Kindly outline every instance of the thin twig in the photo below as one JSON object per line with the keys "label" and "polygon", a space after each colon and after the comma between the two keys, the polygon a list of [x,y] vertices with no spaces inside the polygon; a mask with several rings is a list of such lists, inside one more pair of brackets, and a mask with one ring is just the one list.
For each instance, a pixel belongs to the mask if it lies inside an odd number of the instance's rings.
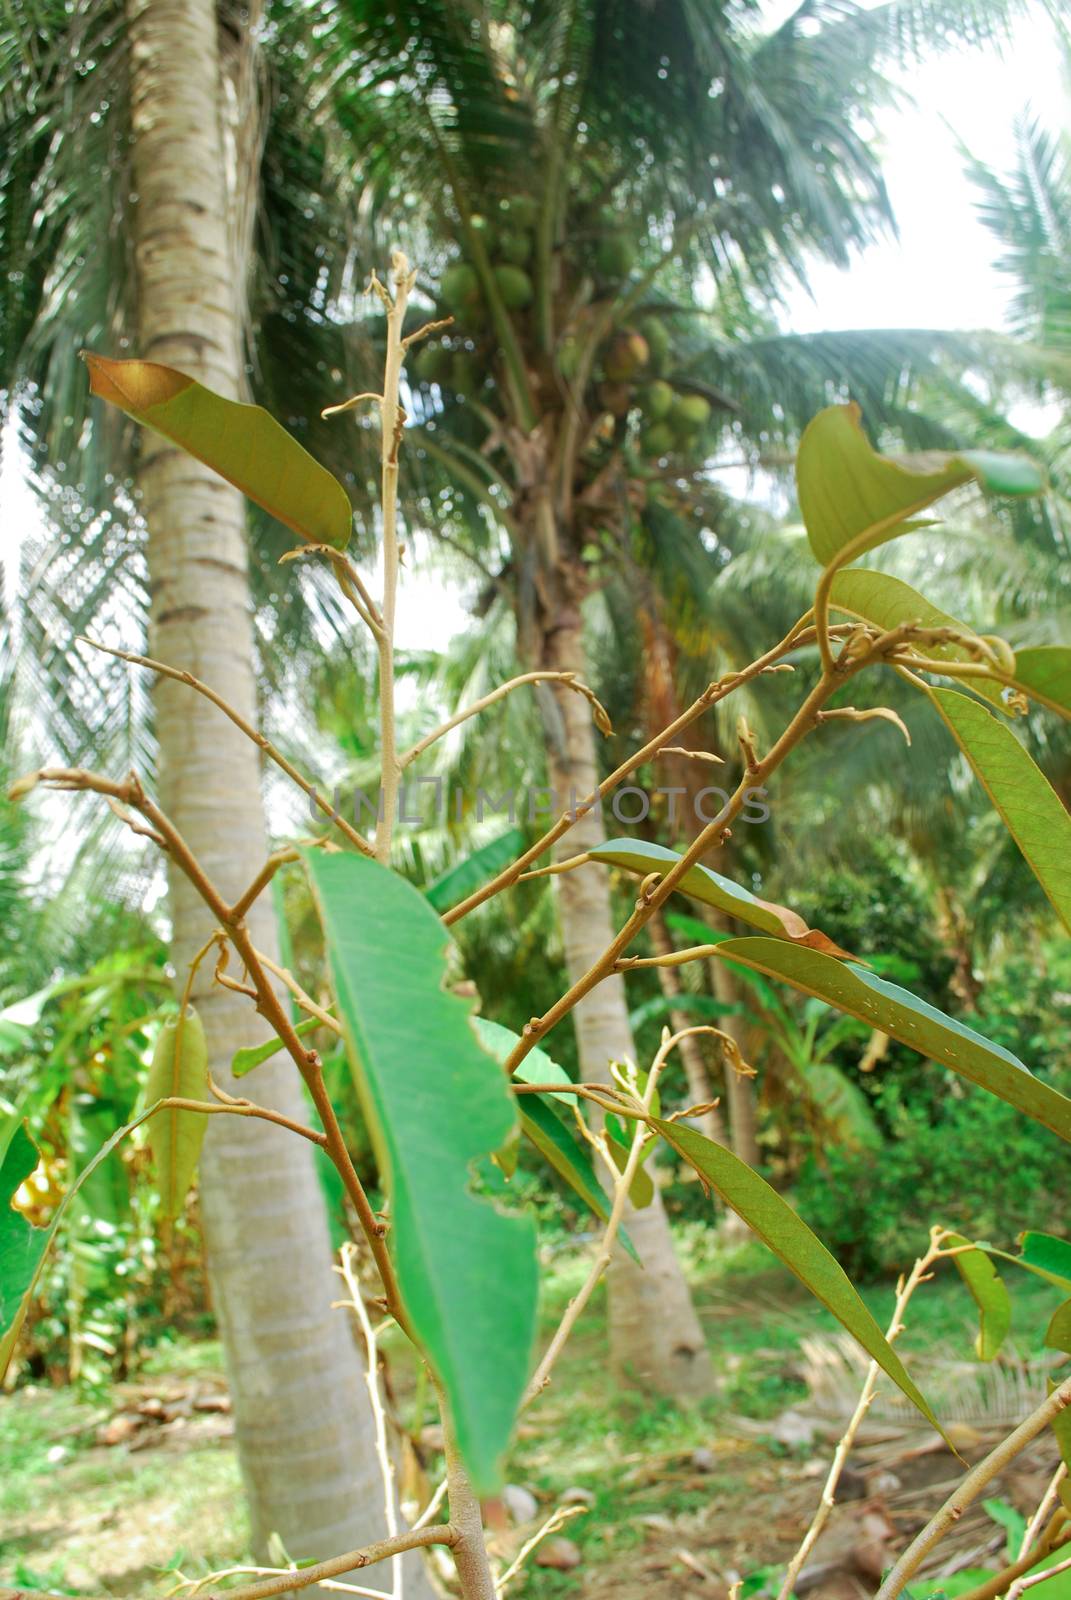
{"label": "thin twig", "polygon": [[[1035,1512],[1024,1532],[1019,1551],[1020,1559],[1026,1558],[1033,1550],[1036,1543],[1060,1493],[1060,1487],[1067,1475],[1067,1466],[1062,1460],[1053,1475]],[[1016,1581],[1008,1591],[1007,1600],[1016,1600],[1026,1586]],[[1064,1520],[1061,1507],[1060,1523]]]}
{"label": "thin twig", "polygon": [[[877,1362],[871,1362],[856,1406],[836,1449],[820,1501],[813,1518],[796,1552],[788,1564],[777,1600],[790,1600],[801,1570],[823,1531],[834,1508],[837,1488],[859,1429],[872,1403],[881,1369]],[[914,1264],[908,1277],[899,1281],[894,1311],[885,1337],[891,1345],[903,1330],[905,1311],[916,1289],[931,1275],[929,1270],[944,1253],[939,1247],[947,1231],[936,1227],[931,1229],[929,1249]]]}
{"label": "thin twig", "polygon": [[[399,1531],[394,1468],[388,1444],[385,1413],[380,1392],[377,1335],[368,1313],[356,1274],[356,1250],[351,1241],[342,1246],[338,1270],[345,1281],[350,1297],[349,1302],[357,1317],[365,1344],[366,1358],[365,1378],[373,1417],[374,1444],[384,1492],[385,1517],[388,1536],[394,1538]],[[391,1559],[391,1600],[402,1600],[403,1569],[400,1555]]]}
{"label": "thin twig", "polygon": [[984,1490],[1071,1402],[1071,1378],[1064,1380],[1036,1410],[970,1471],[896,1563],[877,1593],[876,1600],[895,1600],[915,1574],[927,1556]]}
{"label": "thin twig", "polygon": [[291,972],[258,950],[257,955],[262,964],[281,981],[291,994],[299,1007],[335,1034],[340,1036],[343,1030],[338,1020],[311,998]]}
{"label": "thin twig", "polygon": [[429,747],[465,721],[486,709],[519,687],[538,682],[557,682],[580,693],[592,704],[596,723],[605,734],[611,731],[608,715],[591,690],[573,672],[551,671],[534,671],[517,676],[501,685],[455,715],[419,740],[399,757],[399,766],[403,770]]}
{"label": "thin twig", "polygon": [[[610,1212],[600,1244],[584,1282],[577,1294],[570,1302],[522,1398],[521,1409],[530,1403],[546,1388],[552,1370],[585,1307],[612,1258],[614,1244],[623,1219],[632,1183],[641,1163],[648,1131],[644,1120],[638,1120],[623,1170],[619,1171],[608,1155],[603,1138],[595,1140],[611,1176],[613,1197]],[[636,1107],[642,1118],[650,1113],[661,1072],[672,1050],[680,1040],[699,1030],[690,1028],[671,1035],[664,1029],[661,1044],[652,1064],[646,1085]]]}
{"label": "thin twig", "polygon": [[[451,1523],[409,1530],[398,1535],[334,1557],[311,1566],[282,1570],[260,1582],[220,1591],[221,1600],[262,1600],[321,1583],[325,1579],[338,1577],[350,1571],[366,1568],[410,1550],[439,1544],[452,1548],[457,1544],[458,1535]],[[0,1590],[0,1600],[14,1600],[20,1591]]]}
{"label": "thin twig", "polygon": [[799,623],[788,636],[747,668],[729,673],[711,683],[677,719],[624,761],[587,797],[565,812],[541,838],[493,879],[445,914],[442,920],[448,927],[518,880],[522,873],[569,831],[579,818],[591,810],[637,768],[655,757],[669,742],[711,708],[788,653],[814,640],[814,629],[801,629]]}
{"label": "thin twig", "polygon": [[316,789],[271,742],[268,738],[251,724],[217,692],[189,672],[141,655],[103,644],[86,636],[81,636],[79,641],[97,650],[126,662],[187,685],[212,703],[303,791],[319,810],[329,817],[353,846],[365,856],[373,855],[372,845],[343,818],[336,813],[329,802],[318,794]]}
{"label": "thin twig", "polygon": [[550,1535],[557,1532],[571,1520],[580,1515],[586,1515],[589,1508],[583,1505],[559,1506],[531,1537],[522,1546],[514,1560],[500,1575],[496,1581],[495,1587],[498,1595],[502,1595],[511,1581],[520,1573],[529,1555]]}

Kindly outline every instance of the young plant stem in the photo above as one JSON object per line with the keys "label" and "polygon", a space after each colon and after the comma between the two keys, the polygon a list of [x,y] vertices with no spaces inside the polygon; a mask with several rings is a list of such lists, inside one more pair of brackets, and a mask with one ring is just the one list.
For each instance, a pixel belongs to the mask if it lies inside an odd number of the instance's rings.
{"label": "young plant stem", "polygon": [[443,1429],[450,1525],[455,1535],[452,1550],[463,1600],[497,1600],[497,1592],[486,1549],[480,1504],[471,1484],[459,1448],[447,1397],[434,1373],[432,1379],[437,1395]]}
{"label": "young plant stem", "polygon": [[425,736],[399,756],[398,765],[402,771],[432,745],[465,721],[493,705],[519,687],[540,682],[557,682],[587,698],[593,707],[598,725],[603,726],[603,731],[609,731],[609,720],[605,711],[591,690],[577,678],[575,673],[543,670],[526,673],[509,680],[460,711]]}
{"label": "young plant stem", "polygon": [[545,1014],[527,1024],[518,1043],[504,1065],[510,1076],[540,1040],[612,971],[640,930],[662,905],[691,868],[712,848],[722,843],[754,787],[761,786],[802,739],[817,725],[817,713],[840,687],[845,678],[865,664],[863,658],[836,675],[823,674],[766,756],[745,773],[721,814],[706,826],[676,863],[652,886],[644,885],[629,920],[593,966]]}
{"label": "young plant stem", "polygon": [[[388,1537],[396,1537],[399,1531],[394,1467],[391,1457],[387,1435],[386,1418],[380,1389],[377,1333],[369,1316],[356,1271],[356,1250],[351,1242],[342,1246],[339,1270],[349,1293],[349,1300],[343,1303],[352,1307],[360,1326],[366,1354],[365,1378],[373,1417],[375,1450],[383,1486],[385,1519]],[[391,1600],[402,1600],[403,1570],[400,1555],[391,1558]]]}
{"label": "young plant stem", "polygon": [[[836,1449],[818,1508],[795,1554],[789,1563],[777,1599],[790,1600],[802,1568],[822,1533],[834,1508],[837,1488],[859,1429],[874,1398],[880,1371],[879,1363],[871,1362],[856,1406]],[[928,1250],[914,1264],[908,1277],[899,1281],[894,1311],[885,1335],[891,1345],[903,1330],[905,1311],[916,1289],[930,1276],[930,1268],[944,1255],[951,1254],[940,1249],[945,1232],[938,1228],[932,1228]]]}
{"label": "young plant stem", "polygon": [[225,698],[191,673],[142,655],[105,645],[88,637],[82,637],[80,641],[103,653],[186,685],[211,702],[308,796],[314,805],[335,824],[350,844],[366,857],[373,854],[372,845],[342,817],[334,811],[329,801],[320,795],[316,789],[270,741],[227,702]]}
{"label": "young plant stem", "polygon": [[[1045,1493],[1024,1532],[1019,1551],[1020,1561],[1032,1553],[1032,1560],[1036,1562],[1040,1555],[1033,1550],[1060,1494],[1060,1488],[1067,1475],[1067,1465],[1061,1461],[1048,1485]],[[1027,1585],[1015,1582],[1008,1591],[1007,1600],[1017,1600]],[[1051,1521],[1049,1531],[1053,1532],[1065,1522],[1066,1514],[1062,1507]]]}
{"label": "young plant stem", "polygon": [[376,1215],[350,1158],[323,1076],[320,1055],[304,1046],[260,959],[245,922],[224,899],[173,824],[145,792],[135,773],[120,783],[82,769],[52,768],[39,771],[34,780],[59,789],[97,792],[139,812],[149,822],[167,854],[199,894],[242,959],[254,989],[256,1008],[280,1039],[301,1074],[323,1125],[326,1151],[338,1171],[371,1250],[384,1287],[388,1308],[404,1332],[417,1344],[398,1289],[395,1271],[384,1237],[384,1228]]}
{"label": "young plant stem", "polygon": [[326,1148],[326,1138],[320,1131],[295,1121],[278,1112],[243,1099],[227,1099],[222,1101],[206,1102],[175,1096],[168,1096],[157,1101],[145,1112],[146,1119],[165,1109],[186,1110],[208,1115],[219,1114],[229,1114],[256,1118],[271,1122],[301,1136],[322,1148]]}
{"label": "young plant stem", "polygon": [[400,403],[400,376],[405,357],[403,326],[408,300],[416,276],[402,252],[392,254],[393,295],[374,281],[387,313],[387,338],[383,393],[380,402],[381,440],[381,507],[384,579],[380,611],[381,627],[378,637],[382,788],[382,805],[375,836],[375,857],[382,864],[389,865],[401,771],[396,742],[394,640],[400,555],[397,528],[399,455],[404,419]]}
{"label": "young plant stem", "polygon": [[[632,1184],[642,1160],[648,1131],[643,1116],[650,1113],[661,1073],[673,1048],[684,1039],[708,1030],[701,1026],[684,1029],[670,1036],[666,1029],[637,1109],[643,1114],[638,1118],[624,1168],[620,1172],[608,1156],[604,1134],[601,1139],[591,1135],[611,1175],[613,1198],[610,1212],[600,1244],[581,1289],[570,1302],[522,1397],[521,1408],[527,1406],[546,1388],[553,1368],[600,1279],[610,1265],[614,1245],[623,1220]],[[599,1102],[606,1108],[606,1100]]]}
{"label": "young plant stem", "polygon": [[991,1482],[1071,1403],[1071,1378],[1064,1380],[1036,1410],[970,1471],[896,1563],[878,1591],[875,1600],[895,1600],[917,1573],[923,1561]]}
{"label": "young plant stem", "polygon": [[547,832],[517,859],[486,884],[443,916],[444,924],[450,926],[515,882],[527,868],[565,835],[578,819],[596,806],[636,769],[655,756],[680,733],[739,687],[759,676],[784,656],[813,641],[815,632],[810,629],[800,632],[797,626],[786,638],[746,668],[729,673],[711,683],[703,692],[677,719],[624,761],[585,799],[563,814]]}
{"label": "young plant stem", "polygon": [[[220,1592],[229,1600],[267,1600],[273,1596],[287,1594],[378,1563],[411,1550],[438,1544],[453,1548],[457,1544],[459,1535],[451,1523],[413,1529],[362,1548],[344,1553],[311,1566],[284,1571],[262,1581]],[[0,1590],[0,1600],[17,1592]]]}

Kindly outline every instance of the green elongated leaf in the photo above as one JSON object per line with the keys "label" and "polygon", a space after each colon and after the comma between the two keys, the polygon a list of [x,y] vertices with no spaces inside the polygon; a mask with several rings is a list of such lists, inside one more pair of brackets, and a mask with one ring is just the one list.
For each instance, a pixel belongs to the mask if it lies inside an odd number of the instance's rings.
{"label": "green elongated leaf", "polygon": [[682,1124],[652,1119],[652,1126],[743,1219],[799,1279],[843,1325],[938,1431],[944,1433],[932,1410],[839,1264],[806,1224],[761,1176],[727,1149]]}
{"label": "green elongated leaf", "polygon": [[1071,1353],[1071,1299],[1064,1301],[1050,1319],[1044,1342],[1047,1347]]}
{"label": "green elongated leaf", "polygon": [[482,846],[448,869],[426,886],[423,891],[430,904],[441,914],[464,900],[484,883],[515,860],[524,848],[525,836],[521,828],[512,828]]}
{"label": "green elongated leaf", "polygon": [[683,993],[673,998],[662,995],[653,996],[632,1011],[629,1016],[630,1026],[634,1031],[647,1022],[664,1018],[671,1012],[708,1019],[716,1019],[727,1014],[738,1014],[743,1010],[740,1006],[719,1001],[711,995]]}
{"label": "green elongated leaf", "polygon": [[[997,1355],[1011,1326],[1012,1314],[1011,1300],[1003,1281],[986,1252],[978,1248],[963,1249],[952,1258],[968,1290],[978,1307],[980,1322],[975,1349],[980,1360],[991,1361]],[[945,1242],[951,1247],[964,1247],[970,1243],[962,1235],[952,1233]]]}
{"label": "green elongated leaf", "polygon": [[[677,885],[678,890],[719,909],[765,932],[801,945],[841,955],[847,954],[823,933],[810,928],[798,914],[785,907],[758,899],[749,891],[709,868],[697,864],[690,868]],[[644,877],[655,871],[664,873],[681,859],[679,854],[662,846],[642,840],[614,839],[596,846],[590,853],[591,859],[620,867]]]}
{"label": "green elongated leaf", "polygon": [[61,1200],[46,1228],[36,1228],[11,1207],[11,1199],[38,1163],[38,1153],[22,1122],[12,1118],[0,1138],[0,1381],[6,1373],[50,1247],[69,1204],[85,1182],[89,1180],[116,1147],[134,1128],[151,1116],[151,1109],[116,1131],[86,1165]]}
{"label": "green elongated leaf", "polygon": [[[566,1071],[537,1045],[531,1049],[514,1074],[516,1079],[529,1084],[561,1084],[563,1090],[554,1092],[551,1098],[574,1107],[578,1105],[578,1097],[572,1090],[572,1081]],[[473,1016],[472,1022],[483,1048],[503,1067],[519,1040],[519,1036],[512,1030],[488,1018]]]}
{"label": "green elongated leaf", "polygon": [[1071,1101],[1029,1071],[1016,1056],[901,987],[879,977],[856,964],[839,962],[821,953],[770,939],[751,937],[723,942],[717,955],[781,980],[869,1024],[1002,1098],[1066,1139],[1071,1140]]}
{"label": "green elongated leaf", "polygon": [[[834,607],[887,631],[903,623],[916,623],[925,628],[955,627],[969,634],[974,632],[934,605],[908,584],[888,574],[862,569],[849,569],[837,573],[831,586],[831,600]],[[968,662],[975,659],[964,646],[954,643],[927,644],[922,651],[928,658],[953,662]],[[1003,701],[1002,685],[972,678],[972,688],[997,704]]]}
{"label": "green elongated leaf", "polygon": [[51,1234],[51,1229],[37,1229],[11,1204],[18,1190],[38,1165],[39,1153],[22,1123],[11,1119],[7,1131],[7,1145],[0,1163],[0,1378],[5,1373]]}
{"label": "green elongated leaf", "polygon": [[1071,717],[1071,647],[1059,646],[1044,646],[1024,649],[1016,652],[1016,680],[1027,692],[1041,703],[1065,717]]}
{"label": "green elongated leaf", "polygon": [[[210,1098],[207,1049],[202,1022],[192,1006],[188,1006],[184,1017],[167,1017],[160,1031],[147,1080],[146,1097],[149,1104],[173,1096],[205,1102]],[[162,1214],[171,1220],[181,1215],[206,1132],[208,1119],[202,1113],[165,1107],[150,1123],[148,1142],[154,1158]]]}
{"label": "green elongated leaf", "polygon": [[391,1204],[390,1242],[401,1293],[414,1330],[449,1397],[459,1445],[478,1492],[493,1490],[527,1376],[534,1339],[537,1284],[534,1227],[530,1218],[507,1214],[469,1192],[472,1166],[503,1147],[517,1121],[508,1081],[476,1039],[465,1002],[442,988],[447,937],[436,913],[416,888],[374,861],[355,855],[304,850],[303,855],[325,932],[337,1007],[358,1089]]}
{"label": "green elongated leaf", "polygon": [[1071,1242],[1050,1234],[1036,1231],[1027,1231],[1020,1237],[1020,1255],[1005,1257],[1025,1267],[1071,1293]]}
{"label": "green elongated leaf", "polygon": [[[616,1116],[608,1114],[606,1120],[606,1130],[608,1137],[608,1151],[618,1171],[624,1173],[631,1151],[631,1135]],[[642,1164],[654,1143],[653,1139],[649,1144],[634,1175],[629,1188],[629,1200],[636,1209],[644,1209],[654,1202],[654,1179]]]}
{"label": "green elongated leaf", "polygon": [[930,695],[1066,928],[1071,929],[1071,814],[1013,732],[978,702],[953,690],[931,689]]}
{"label": "green elongated leaf", "polygon": [[29,1029],[17,1023],[8,1021],[0,1017],[0,1056],[19,1053],[29,1048],[32,1042],[32,1034]]}
{"label": "green elongated leaf", "polygon": [[810,422],[801,439],[796,468],[798,498],[812,551],[823,567],[832,564],[850,544],[853,559],[905,531],[907,520],[955,488],[974,480],[989,492],[1013,496],[1033,495],[1045,490],[1044,473],[1027,457],[996,452],[967,450],[956,454],[933,452],[887,458],[873,449],[861,425],[861,411],[855,403],[825,408]]}
{"label": "green elongated leaf", "polygon": [[983,1508],[993,1521],[1005,1530],[1007,1537],[1005,1552],[1005,1558],[1009,1563],[1016,1559],[1027,1527],[1026,1520],[1022,1513],[1005,1501],[995,1498],[989,1498],[982,1502]]}
{"label": "green elongated leaf", "polygon": [[161,364],[135,360],[114,361],[85,351],[92,392],[186,450],[306,540],[345,550],[352,533],[352,509],[343,485],[305,450],[265,409],[224,398],[184,374]]}
{"label": "green elongated leaf", "polygon": [[[576,1095],[569,1092],[556,1092],[546,1095],[523,1095],[516,1098],[521,1131],[599,1220],[607,1221],[609,1214],[605,1192],[600,1184],[588,1147],[570,1125],[567,1115],[556,1108],[564,1104],[576,1108],[579,1103]],[[517,1069],[514,1077],[531,1084],[561,1083],[571,1085],[568,1074],[539,1047],[534,1047]],[[476,1016],[473,1020],[482,1045],[502,1066],[518,1042],[518,1034],[489,1019]],[[639,1256],[624,1229],[618,1234],[626,1251],[639,1263]]]}
{"label": "green elongated leaf", "polygon": [[695,944],[716,943],[732,936],[728,931],[712,929],[698,918],[675,910],[666,910],[665,915],[667,926],[680,933]]}
{"label": "green elongated leaf", "polygon": [[[271,1058],[284,1048],[283,1041],[277,1036],[273,1036],[260,1045],[239,1049],[232,1059],[232,1073],[236,1078],[244,1076],[265,1061]],[[295,1025],[295,1032],[303,1037],[323,1025],[316,1017],[309,1017]]]}

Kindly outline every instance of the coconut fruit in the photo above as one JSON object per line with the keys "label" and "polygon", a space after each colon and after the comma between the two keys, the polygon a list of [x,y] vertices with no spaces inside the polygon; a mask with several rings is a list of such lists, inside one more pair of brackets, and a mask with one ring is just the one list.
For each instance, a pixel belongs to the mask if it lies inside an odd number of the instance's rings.
{"label": "coconut fruit", "polygon": [[613,282],[627,277],[633,266],[635,253],[631,241],[622,234],[608,234],[599,240],[596,250],[595,262],[598,273],[603,278]]}
{"label": "coconut fruit", "polygon": [[656,379],[640,391],[639,403],[645,418],[651,422],[661,421],[669,415],[674,402],[674,392],[670,384],[660,379]]}
{"label": "coconut fruit", "polygon": [[678,396],[673,403],[669,419],[674,431],[684,434],[693,434],[707,424],[712,411],[709,403],[702,395],[688,394]]}
{"label": "coconut fruit", "polygon": [[497,243],[497,253],[504,262],[523,267],[528,261],[532,252],[532,240],[530,234],[511,229],[501,231]]}
{"label": "coconut fruit", "polygon": [[498,266],[494,269],[494,277],[504,304],[509,310],[521,310],[531,303],[533,295],[533,285],[528,275],[518,266],[506,264]]}
{"label": "coconut fruit", "polygon": [[439,343],[427,346],[418,353],[414,365],[414,373],[420,383],[446,385],[450,380],[452,360],[451,352]]}
{"label": "coconut fruit", "polygon": [[470,263],[459,261],[447,268],[442,277],[440,285],[440,296],[451,312],[458,315],[474,307],[478,303],[480,292],[479,279],[475,269]]}
{"label": "coconut fruit", "polygon": [[649,347],[643,335],[633,329],[624,329],[614,335],[607,348],[604,356],[603,369],[607,378],[614,382],[631,380],[646,366],[649,356]]}
{"label": "coconut fruit", "polygon": [[648,317],[641,323],[641,331],[648,342],[649,350],[649,366],[653,373],[661,374],[665,371],[670,353],[670,336],[665,324],[660,318]]}
{"label": "coconut fruit", "polygon": [[644,430],[640,437],[640,449],[645,456],[656,458],[667,455],[673,451],[675,444],[675,436],[668,423],[659,421]]}
{"label": "coconut fruit", "polygon": [[450,385],[460,395],[466,398],[474,398],[482,386],[482,374],[480,366],[476,359],[471,353],[457,352],[451,357],[450,376]]}
{"label": "coconut fruit", "polygon": [[503,209],[511,228],[524,231],[530,230],[535,227],[538,218],[539,208],[537,201],[531,196],[517,195],[504,202]]}

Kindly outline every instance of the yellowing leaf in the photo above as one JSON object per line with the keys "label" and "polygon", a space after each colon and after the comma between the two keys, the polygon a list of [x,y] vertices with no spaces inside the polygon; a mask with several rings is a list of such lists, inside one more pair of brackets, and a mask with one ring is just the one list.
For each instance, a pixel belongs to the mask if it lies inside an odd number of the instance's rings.
{"label": "yellowing leaf", "polygon": [[[154,1051],[146,1089],[147,1105],[172,1096],[204,1102],[209,1099],[207,1048],[201,1019],[191,1005],[182,1017],[170,1017],[164,1022]],[[165,1107],[149,1120],[148,1141],[154,1160],[163,1216],[176,1219],[182,1211],[207,1129],[207,1116],[202,1113]]]}
{"label": "yellowing leaf", "polygon": [[1010,728],[996,719],[986,708],[968,696],[951,690],[933,689],[930,695],[1065,926],[1071,929],[1071,817],[1054,789]]}
{"label": "yellowing leaf", "polygon": [[352,508],[343,485],[263,408],[227,399],[174,369],[155,363],[135,360],[115,361],[84,351],[92,392],[178,445],[235,486],[304,539],[343,550],[351,540]]}
{"label": "yellowing leaf", "polygon": [[957,453],[930,452],[896,457],[883,456],[873,449],[861,425],[861,411],[855,403],[825,408],[810,422],[801,439],[796,468],[798,497],[812,552],[824,567],[836,561],[850,544],[852,559],[907,530],[907,520],[951,490],[973,480],[990,492],[1014,496],[1038,494],[1046,484],[1041,470],[1026,457],[1005,453],[969,450]]}

